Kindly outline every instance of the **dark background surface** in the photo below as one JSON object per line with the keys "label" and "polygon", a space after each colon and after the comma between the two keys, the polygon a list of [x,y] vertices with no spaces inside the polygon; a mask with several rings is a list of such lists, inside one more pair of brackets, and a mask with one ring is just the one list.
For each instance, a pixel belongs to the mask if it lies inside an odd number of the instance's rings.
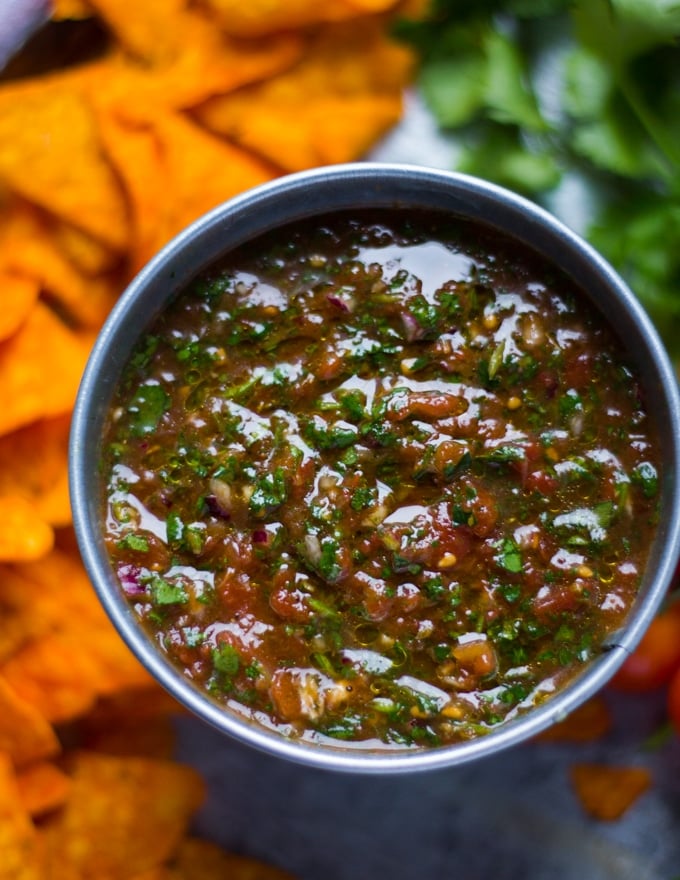
{"label": "dark background surface", "polygon": [[[208,783],[208,800],[197,820],[195,830],[237,852],[252,855],[291,871],[301,880],[367,880],[380,877],[396,880],[451,878],[466,880],[673,880],[680,877],[680,737],[669,736],[653,746],[649,745],[664,724],[663,695],[636,697],[608,692],[604,694],[613,716],[612,732],[605,738],[583,744],[532,742],[460,768],[403,776],[363,776],[336,774],[287,763],[227,739],[193,718],[179,719],[179,758],[200,769]],[[652,771],[652,786],[618,821],[596,821],[587,817],[570,784],[569,769],[576,762],[599,762],[615,766],[646,766]]]}

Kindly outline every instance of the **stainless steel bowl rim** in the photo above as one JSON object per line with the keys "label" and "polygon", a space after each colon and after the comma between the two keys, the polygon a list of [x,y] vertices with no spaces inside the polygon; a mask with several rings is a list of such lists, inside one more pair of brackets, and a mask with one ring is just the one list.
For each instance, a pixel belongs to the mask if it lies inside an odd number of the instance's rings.
{"label": "stainless steel bowl rim", "polygon": [[[82,558],[102,605],[125,642],[150,673],[191,712],[227,735],[281,758],[326,770],[367,773],[406,773],[461,765],[522,743],[558,721],[602,688],[637,644],[662,603],[678,563],[680,543],[680,401],[676,376],[658,333],[636,297],[609,264],[579,236],[536,204],[499,186],[471,176],[413,165],[362,162],[320,168],[288,175],[241,194],[202,217],[167,244],[131,282],[114,307],[97,338],[84,371],[73,413],[69,451],[70,490],[75,530]],[[198,274],[241,243],[281,225],[336,210],[406,206],[450,211],[492,225],[532,246],[569,273],[603,310],[639,367],[650,408],[659,420],[665,465],[659,530],[652,549],[654,576],[637,602],[624,629],[608,641],[608,648],[574,682],[546,702],[480,738],[441,748],[373,752],[344,743],[335,747],[289,739],[224,708],[197,689],[168,662],[143,631],[120,588],[108,562],[100,526],[101,488],[98,481],[99,444],[103,418],[120,372],[138,336],[168,302]]]}

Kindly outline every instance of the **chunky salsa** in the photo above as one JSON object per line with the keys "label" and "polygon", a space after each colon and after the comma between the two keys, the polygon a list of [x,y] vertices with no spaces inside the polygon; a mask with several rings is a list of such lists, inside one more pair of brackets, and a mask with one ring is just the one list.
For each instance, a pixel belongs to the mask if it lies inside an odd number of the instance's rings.
{"label": "chunky salsa", "polygon": [[110,412],[104,443],[106,541],[120,586],[149,636],[186,677],[221,704],[287,736],[327,743],[347,741],[373,749],[435,746],[477,737],[549,698],[605,647],[636,596],[657,514],[658,450],[635,377],[599,315],[567,278],[523,247],[483,227],[430,213],[388,211],[327,216],[281,230],[233,253],[173,302],[143,337],[129,361]]}

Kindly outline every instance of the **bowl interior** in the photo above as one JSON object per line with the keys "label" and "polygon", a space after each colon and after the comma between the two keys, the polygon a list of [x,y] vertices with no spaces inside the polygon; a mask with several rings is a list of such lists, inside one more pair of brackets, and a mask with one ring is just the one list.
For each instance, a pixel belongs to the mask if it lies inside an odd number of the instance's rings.
{"label": "bowl interior", "polygon": [[[295,761],[332,769],[367,772],[402,772],[459,764],[520,742],[558,720],[604,685],[639,639],[662,600],[676,566],[680,533],[680,501],[677,476],[680,457],[680,409],[675,378],[662,344],[639,303],[606,262],[572,232],[532,203],[490,184],[461,175],[420,168],[360,163],[292,175],[247,193],[216,209],[174,239],[133,281],[116,306],[98,338],[84,374],[74,411],[70,455],[72,505],[76,531],[84,562],[103,605],[126,642],[155,677],[192,711],[219,729],[254,746]],[[442,749],[373,753],[347,745],[326,748],[287,741],[282,736],[228,712],[194,689],[154,648],[132,614],[109,565],[99,522],[103,489],[100,478],[100,447],[105,416],[120,374],[141,332],[197,275],[242,243],[287,223],[338,210],[374,208],[435,209],[481,222],[514,237],[563,269],[603,313],[624,345],[644,388],[651,416],[656,420],[664,466],[659,522],[640,590],[625,627],[609,639],[609,647],[566,688],[548,702],[482,738]]]}

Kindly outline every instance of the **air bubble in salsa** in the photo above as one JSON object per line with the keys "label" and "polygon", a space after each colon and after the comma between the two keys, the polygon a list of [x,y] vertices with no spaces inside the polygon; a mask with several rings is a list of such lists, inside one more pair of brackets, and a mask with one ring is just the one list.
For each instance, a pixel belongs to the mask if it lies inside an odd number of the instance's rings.
{"label": "air bubble in salsa", "polygon": [[440,746],[481,736],[549,699],[595,658],[624,620],[638,590],[657,516],[659,471],[657,442],[634,375],[599,314],[565,276],[530,251],[490,229],[430,213],[388,211],[332,215],[286,228],[237,250],[175,300],[142,337],[122,376],[106,427],[103,465],[107,489],[103,515],[109,556],[125,596],[149,637],[192,683],[229,710],[300,740],[390,749]]}

